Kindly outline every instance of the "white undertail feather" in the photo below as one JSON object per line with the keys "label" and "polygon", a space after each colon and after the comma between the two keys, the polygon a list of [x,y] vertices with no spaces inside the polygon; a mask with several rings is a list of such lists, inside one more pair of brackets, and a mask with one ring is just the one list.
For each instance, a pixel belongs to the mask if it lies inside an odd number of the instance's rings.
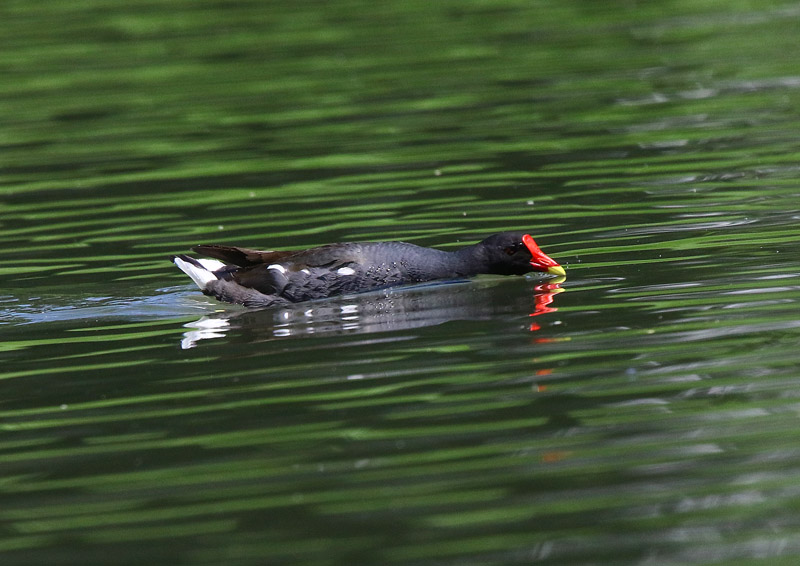
{"label": "white undertail feather", "polygon": [[226,264],[218,260],[212,259],[200,258],[195,260],[202,265],[206,269],[210,271],[215,271],[225,266]]}
{"label": "white undertail feather", "polygon": [[[207,269],[205,265],[196,265],[177,257],[174,260],[175,265],[188,275],[201,290],[205,289],[207,284],[212,281],[217,280],[217,278],[213,272]],[[212,260],[199,260],[202,261],[214,261]]]}

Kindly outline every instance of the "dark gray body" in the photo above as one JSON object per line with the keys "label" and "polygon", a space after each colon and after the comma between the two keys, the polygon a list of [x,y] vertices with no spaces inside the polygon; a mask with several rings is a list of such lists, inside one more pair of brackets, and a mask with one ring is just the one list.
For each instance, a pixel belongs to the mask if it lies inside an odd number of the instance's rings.
{"label": "dark gray body", "polygon": [[[402,284],[420,282],[449,277],[458,277],[468,274],[454,265],[458,263],[454,253],[425,248],[402,242],[381,243],[351,243],[326,246],[284,257],[274,263],[263,263],[222,272],[221,284],[210,284],[221,289],[228,286],[222,282],[234,282],[265,295],[281,298],[289,302],[299,302],[324,297],[367,291]],[[420,250],[424,250],[424,266],[419,265]]]}

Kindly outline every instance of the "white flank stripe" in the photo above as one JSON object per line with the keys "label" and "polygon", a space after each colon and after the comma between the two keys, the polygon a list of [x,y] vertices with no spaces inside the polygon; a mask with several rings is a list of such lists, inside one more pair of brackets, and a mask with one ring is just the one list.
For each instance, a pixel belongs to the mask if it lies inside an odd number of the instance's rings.
{"label": "white flank stripe", "polygon": [[205,289],[208,283],[217,279],[213,273],[203,267],[200,267],[176,257],[174,260],[175,265],[190,277],[201,290]]}
{"label": "white flank stripe", "polygon": [[282,265],[278,264],[271,264],[266,268],[272,270],[276,270],[283,274],[285,274],[286,270]]}
{"label": "white flank stripe", "polygon": [[355,270],[349,267],[342,267],[337,270],[337,274],[341,276],[348,276],[353,275],[355,274]]}

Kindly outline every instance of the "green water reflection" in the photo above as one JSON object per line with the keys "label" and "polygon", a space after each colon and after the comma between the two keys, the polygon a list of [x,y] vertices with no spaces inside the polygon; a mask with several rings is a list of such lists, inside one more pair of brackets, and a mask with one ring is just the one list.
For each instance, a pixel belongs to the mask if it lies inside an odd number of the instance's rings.
{"label": "green water reflection", "polygon": [[[794,564],[800,554],[798,419],[798,221],[800,214],[797,42],[800,13],[795,2],[499,2],[275,3],[53,1],[3,3],[0,60],[7,79],[0,83],[0,356],[0,559],[3,564]],[[165,258],[202,241],[281,249],[339,241],[397,239],[449,248],[505,229],[528,229],[569,274],[557,295],[524,278],[491,278],[259,312],[221,307],[199,294]]]}

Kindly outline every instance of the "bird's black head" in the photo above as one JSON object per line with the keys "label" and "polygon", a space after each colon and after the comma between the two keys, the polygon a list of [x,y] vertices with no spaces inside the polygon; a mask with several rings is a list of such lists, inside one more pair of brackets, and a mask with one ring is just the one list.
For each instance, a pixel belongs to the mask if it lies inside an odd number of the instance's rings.
{"label": "bird's black head", "polygon": [[504,275],[521,275],[533,271],[539,271],[561,276],[565,275],[564,269],[556,262],[541,251],[531,236],[523,232],[503,232],[491,236],[476,245],[481,251],[489,273]]}

